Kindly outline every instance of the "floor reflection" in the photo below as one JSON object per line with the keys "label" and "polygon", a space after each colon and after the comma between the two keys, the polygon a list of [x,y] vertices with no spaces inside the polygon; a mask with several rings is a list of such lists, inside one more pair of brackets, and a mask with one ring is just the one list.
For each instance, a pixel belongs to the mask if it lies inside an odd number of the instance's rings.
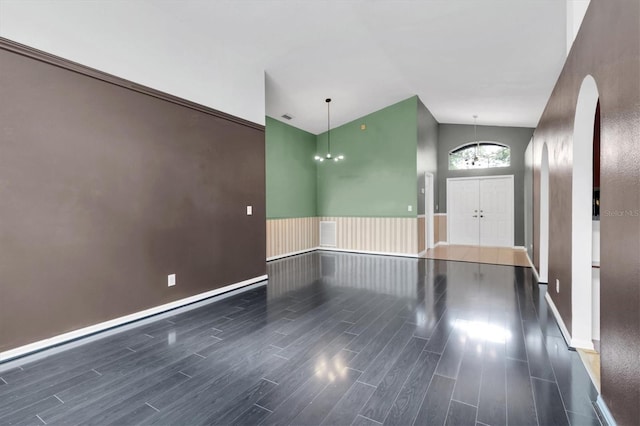
{"label": "floor reflection", "polygon": [[511,310],[517,309],[514,282],[514,268],[506,266],[463,262],[448,262],[436,260],[325,252],[314,252],[268,263],[269,282],[267,288],[267,299],[271,301],[286,296],[294,297],[298,294],[303,294],[312,287],[318,291],[329,294],[339,292],[362,291],[391,296],[407,302],[407,309],[415,314],[412,320],[416,325],[424,326],[433,321],[444,308],[468,312],[472,316],[481,316],[496,309]]}
{"label": "floor reflection", "polygon": [[415,298],[421,283],[425,278],[424,270],[425,260],[421,259],[384,256],[372,256],[344,253],[320,252],[314,252],[270,262],[268,266],[269,283],[268,296],[271,299],[296,290],[302,289],[319,281],[324,285],[331,287],[338,287],[363,290],[400,297]]}
{"label": "floor reflection", "polygon": [[469,321],[460,319],[455,323],[454,327],[461,330],[464,334],[463,344],[468,339],[476,341],[483,341],[499,343],[506,343],[511,337],[511,333],[504,327],[484,322],[474,321]]}
{"label": "floor reflection", "polygon": [[543,298],[547,287],[536,285],[530,269],[510,266],[327,252],[314,252],[268,263],[268,285],[256,287],[165,314],[38,360],[22,360],[10,368],[0,369],[0,424],[292,424],[299,425],[371,423],[411,425],[436,424],[569,424],[600,424],[591,403],[597,395],[576,353],[568,350]]}
{"label": "floor reflection", "polygon": [[[537,287],[530,269],[503,265],[325,252],[315,252],[269,263],[268,301],[284,299],[302,300],[312,292],[323,304],[342,304],[342,309],[334,314],[348,324],[341,338],[348,341],[337,355],[330,357],[320,353],[315,359],[314,373],[317,380],[328,382],[340,381],[351,368],[363,372],[359,380],[376,387],[381,375],[373,373],[372,368],[390,368],[393,363],[380,361],[391,359],[397,363],[402,357],[402,348],[392,349],[397,341],[409,348],[408,339],[423,339],[422,350],[438,357],[434,375],[454,379],[451,399],[473,406],[479,421],[489,424],[506,422],[507,414],[521,420],[552,415],[565,420],[577,413],[598,422],[590,402],[596,397],[593,388],[588,386],[585,372],[563,344],[560,348],[555,340],[550,354],[547,350],[548,339],[558,339],[559,332],[544,302],[545,287]],[[536,408],[534,397],[554,398],[561,395],[575,411],[569,412],[555,402]],[[380,336],[386,336],[383,344],[372,350]],[[544,386],[547,382],[557,383],[550,390]],[[513,394],[514,402],[508,403],[507,394]],[[348,302],[354,297],[359,301],[355,305]],[[375,417],[376,421],[384,421],[384,417]],[[529,383],[525,388],[519,383]],[[556,375],[563,380],[556,382]],[[361,341],[368,335],[369,341]]]}
{"label": "floor reflection", "polygon": [[333,382],[337,379],[345,379],[348,372],[348,368],[344,359],[339,355],[329,360],[327,360],[324,356],[320,356],[316,362],[315,373],[316,378],[330,382]]}

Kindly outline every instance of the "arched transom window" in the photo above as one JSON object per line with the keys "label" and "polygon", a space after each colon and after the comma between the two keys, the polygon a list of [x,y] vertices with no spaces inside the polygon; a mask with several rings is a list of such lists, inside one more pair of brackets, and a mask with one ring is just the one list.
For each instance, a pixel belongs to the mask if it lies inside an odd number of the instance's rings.
{"label": "arched transom window", "polygon": [[482,141],[478,142],[474,142],[462,145],[454,149],[449,152],[449,170],[481,169],[488,168],[506,167],[510,166],[510,148],[503,144],[497,142],[487,141]]}

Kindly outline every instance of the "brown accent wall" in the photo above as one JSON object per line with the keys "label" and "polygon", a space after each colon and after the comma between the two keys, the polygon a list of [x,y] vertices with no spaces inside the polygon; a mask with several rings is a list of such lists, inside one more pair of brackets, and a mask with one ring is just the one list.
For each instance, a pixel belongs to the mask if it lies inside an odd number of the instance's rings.
{"label": "brown accent wall", "polygon": [[640,3],[636,0],[592,0],[575,42],[534,135],[535,164],[534,179],[534,233],[536,266],[539,265],[539,229],[540,161],[543,143],[548,143],[550,162],[550,221],[549,282],[553,283],[557,277],[564,284],[560,293],[555,293],[550,285],[550,293],[567,327],[571,329],[571,270],[571,233],[572,141],[574,116],[581,83],[587,75],[592,75],[598,85],[601,113],[601,300],[601,363],[602,395],[618,423],[625,425],[637,424],[640,417],[640,365],[637,360],[640,348],[640,204]]}
{"label": "brown accent wall", "polygon": [[[63,60],[43,54],[40,61],[37,53],[0,39],[0,277],[0,352],[5,350],[265,274],[265,164],[263,127],[161,93],[123,87],[132,83],[96,73],[97,78],[83,74],[82,67],[70,63],[68,70]],[[177,286],[167,288],[167,274],[177,273]],[[246,216],[246,205],[253,205],[253,216]]]}

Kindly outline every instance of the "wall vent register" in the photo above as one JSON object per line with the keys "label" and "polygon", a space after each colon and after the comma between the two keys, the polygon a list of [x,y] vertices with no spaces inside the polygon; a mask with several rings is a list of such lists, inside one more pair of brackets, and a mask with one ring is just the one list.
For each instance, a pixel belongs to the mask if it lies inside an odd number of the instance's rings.
{"label": "wall vent register", "polygon": [[336,247],[337,243],[337,238],[336,231],[337,227],[335,221],[320,221],[319,240],[320,246],[325,247]]}

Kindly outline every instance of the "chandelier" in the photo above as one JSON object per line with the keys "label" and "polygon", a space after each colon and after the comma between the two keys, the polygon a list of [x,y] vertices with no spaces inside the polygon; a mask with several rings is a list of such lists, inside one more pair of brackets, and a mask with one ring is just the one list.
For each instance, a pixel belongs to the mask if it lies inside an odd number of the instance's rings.
{"label": "chandelier", "polygon": [[473,115],[474,121],[474,138],[476,142],[476,145],[475,152],[472,158],[467,158],[466,160],[466,164],[469,165],[469,163],[473,166],[479,165],[479,156],[478,158],[479,153],[480,143],[477,137],[477,115]]}
{"label": "chandelier", "polygon": [[314,158],[317,162],[322,162],[326,160],[329,161],[333,160],[335,162],[339,161],[344,160],[344,155],[332,155],[331,150],[331,146],[330,123],[330,103],[332,99],[328,98],[324,101],[327,103],[327,151],[326,155],[321,156],[317,154]]}

